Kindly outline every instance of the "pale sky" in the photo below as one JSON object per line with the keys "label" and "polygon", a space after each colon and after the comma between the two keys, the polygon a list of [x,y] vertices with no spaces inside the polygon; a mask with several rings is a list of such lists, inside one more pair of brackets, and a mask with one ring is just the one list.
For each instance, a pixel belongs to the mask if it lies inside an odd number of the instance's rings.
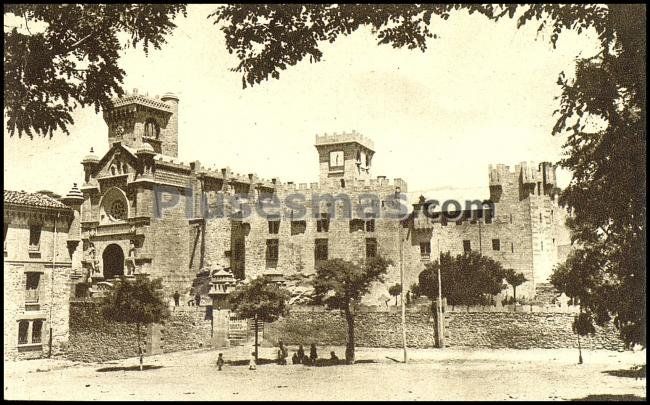
{"label": "pale sky", "polygon": [[[560,89],[556,82],[560,71],[573,72],[575,57],[595,54],[597,43],[593,34],[562,33],[556,50],[550,45],[548,33],[536,35],[536,23],[517,30],[515,20],[489,21],[484,17],[457,12],[446,22],[432,20],[439,39],[429,39],[427,52],[379,46],[367,28],[322,47],[323,61],[312,65],[307,60],[282,72],[280,78],[242,90],[240,73],[230,71],[239,61],[227,52],[222,34],[206,17],[215,5],[189,5],[187,18],[177,17],[177,26],[166,46],[145,56],[141,48],[124,50],[119,64],[126,72],[124,88],[153,96],[171,92],[179,95],[179,159],[186,162],[199,159],[204,166],[227,167],[243,174],[253,172],[264,178],[278,177],[281,181],[318,182],[317,152],[313,145],[316,134],[355,130],[374,140],[376,152],[371,174],[406,179],[411,200],[421,194],[438,200],[488,198],[488,164],[503,163],[513,166],[522,161],[558,161],[561,157],[564,137],[551,135]],[[91,108],[76,111],[69,136],[58,132],[50,139],[4,135],[4,161],[5,189],[32,191],[46,189],[64,195],[74,182],[83,183],[82,160],[92,146],[100,157],[108,150],[107,129],[102,117]],[[558,170],[560,187],[566,186],[571,176]]]}

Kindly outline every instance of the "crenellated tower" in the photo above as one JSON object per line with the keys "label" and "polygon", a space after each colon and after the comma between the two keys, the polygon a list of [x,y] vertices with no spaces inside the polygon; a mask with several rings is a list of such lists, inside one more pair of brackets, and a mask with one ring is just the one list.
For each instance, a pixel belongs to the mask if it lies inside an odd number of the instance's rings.
{"label": "crenellated tower", "polygon": [[319,154],[320,183],[324,185],[336,183],[345,186],[345,183],[352,183],[357,180],[366,180],[372,177],[370,172],[372,160],[375,152],[373,141],[354,131],[349,133],[316,135],[315,146]]}

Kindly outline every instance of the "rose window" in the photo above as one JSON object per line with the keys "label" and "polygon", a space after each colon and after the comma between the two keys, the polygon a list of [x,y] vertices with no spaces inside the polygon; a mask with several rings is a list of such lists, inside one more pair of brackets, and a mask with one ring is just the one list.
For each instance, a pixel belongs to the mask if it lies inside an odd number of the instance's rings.
{"label": "rose window", "polygon": [[117,200],[112,202],[110,206],[108,213],[112,220],[122,220],[126,218],[126,207],[123,201]]}

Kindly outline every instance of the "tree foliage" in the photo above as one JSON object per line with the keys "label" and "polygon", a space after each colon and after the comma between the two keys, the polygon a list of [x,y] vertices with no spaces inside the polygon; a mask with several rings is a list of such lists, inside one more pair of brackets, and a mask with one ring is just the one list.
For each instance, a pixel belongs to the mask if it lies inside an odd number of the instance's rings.
{"label": "tree foliage", "polygon": [[323,261],[317,266],[316,276],[312,282],[316,296],[330,308],[341,310],[345,315],[347,326],[346,362],[350,364],[354,363],[354,304],[359,302],[362,297],[369,292],[371,285],[375,282],[383,281],[388,267],[392,265],[390,261],[380,256],[367,259],[364,263],[358,264],[338,258]]}
{"label": "tree foliage", "polygon": [[443,253],[438,260],[426,264],[425,269],[419,276],[419,288],[421,293],[433,300],[438,298],[438,270],[439,268],[442,287],[442,294],[450,305],[481,305],[492,301],[492,296],[497,294],[506,286],[502,283],[506,273],[501,264],[490,258],[481,255],[477,252],[471,252],[453,257],[448,253]]}
{"label": "tree foliage", "polygon": [[[113,95],[123,95],[121,85],[125,73],[118,65],[120,51],[126,47],[141,44],[146,54],[151,46],[158,49],[166,42],[165,37],[176,27],[172,20],[179,13],[186,14],[186,5],[146,4],[4,4],[5,28],[4,34],[5,54],[4,61],[5,97],[5,113],[7,117],[7,129],[11,135],[17,132],[19,137],[24,133],[30,137],[51,135],[59,129],[68,134],[67,126],[74,123],[71,113],[78,106],[93,105],[96,112],[108,106]],[[121,45],[119,36],[122,32],[129,36],[128,43]],[[20,21],[19,25],[7,26],[7,17]]]}
{"label": "tree foliage", "polygon": [[101,305],[101,312],[105,319],[117,322],[138,324],[143,325],[159,322],[169,316],[169,311],[166,301],[162,294],[162,279],[157,279],[149,280],[148,278],[138,277],[132,281],[124,279],[117,283],[114,289],[103,298]]}
{"label": "tree foliage", "polygon": [[395,297],[395,305],[397,305],[397,297],[402,293],[402,289],[401,284],[397,283],[399,284],[393,284],[395,285],[389,287],[388,291],[391,296]]}
{"label": "tree foliage", "polygon": [[290,297],[290,292],[263,276],[259,276],[248,283],[242,284],[235,289],[229,296],[230,309],[235,312],[238,316],[246,318],[254,318],[264,322],[274,322],[281,316],[287,315],[289,309],[287,303]]}
{"label": "tree foliage", "polygon": [[551,30],[550,39],[554,46],[560,34],[564,29],[576,29],[580,31],[593,26],[600,35],[606,35],[603,21],[607,9],[598,5],[542,5],[444,4],[302,4],[281,5],[231,4],[220,7],[208,16],[224,34],[228,51],[236,54],[240,62],[233,70],[242,73],[242,87],[252,86],[270,78],[280,78],[280,71],[295,65],[306,58],[312,63],[322,60],[323,54],[319,47],[326,41],[332,43],[342,36],[348,35],[364,26],[370,27],[379,44],[388,44],[396,48],[404,47],[424,51],[428,48],[427,39],[438,37],[431,28],[453,17],[454,13],[464,10],[471,14],[479,13],[494,21],[507,17],[512,18],[517,14],[517,28],[531,21],[539,22],[538,32],[546,28]]}
{"label": "tree foliage", "polygon": [[510,268],[505,270],[504,277],[508,284],[510,284],[513,288],[513,300],[516,305],[516,288],[528,280],[523,273],[519,273],[514,271],[515,270]]}

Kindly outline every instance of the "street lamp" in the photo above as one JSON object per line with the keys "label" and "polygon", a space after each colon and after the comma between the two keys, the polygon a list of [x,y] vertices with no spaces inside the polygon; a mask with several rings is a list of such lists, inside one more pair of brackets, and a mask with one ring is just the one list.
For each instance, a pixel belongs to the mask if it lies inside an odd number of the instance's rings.
{"label": "street lamp", "polygon": [[[404,290],[404,280],[403,257],[403,250],[402,223],[401,219],[398,223],[398,231],[400,242],[400,274],[401,296],[401,311],[402,333],[403,347],[404,363],[407,363],[407,355],[406,332],[405,302],[403,298]],[[401,187],[395,187],[395,198],[398,200],[401,192]]]}

